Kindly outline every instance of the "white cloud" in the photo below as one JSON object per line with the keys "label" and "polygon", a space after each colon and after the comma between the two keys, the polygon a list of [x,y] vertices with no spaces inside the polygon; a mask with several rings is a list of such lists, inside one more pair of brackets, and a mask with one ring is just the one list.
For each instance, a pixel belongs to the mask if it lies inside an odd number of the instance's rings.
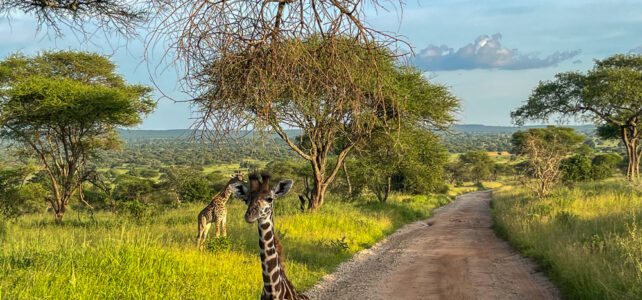
{"label": "white cloud", "polygon": [[456,50],[445,45],[438,46],[434,45],[430,45],[426,48],[420,51],[414,60],[414,63],[421,68],[433,71],[446,70],[473,69],[504,69],[511,70],[541,68],[544,67],[554,66],[563,61],[574,57],[580,53],[580,50],[566,51],[557,51],[544,58],[540,58],[535,54],[522,54],[516,49],[509,49],[502,46],[500,41],[502,36],[498,33],[491,36],[485,35],[479,36],[474,42],[467,45]]}

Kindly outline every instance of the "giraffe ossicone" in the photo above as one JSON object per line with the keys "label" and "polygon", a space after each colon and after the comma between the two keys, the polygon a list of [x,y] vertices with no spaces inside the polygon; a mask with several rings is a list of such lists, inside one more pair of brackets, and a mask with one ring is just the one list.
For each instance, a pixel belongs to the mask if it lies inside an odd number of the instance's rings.
{"label": "giraffe ossicone", "polygon": [[249,189],[241,183],[232,184],[232,189],[236,197],[244,199],[248,207],[245,216],[245,220],[249,223],[257,222],[259,237],[259,244],[262,270],[262,274],[264,285],[261,296],[261,300],[287,299],[290,300],[309,299],[305,295],[298,293],[293,285],[288,279],[285,272],[285,266],[283,261],[282,246],[275,232],[273,213],[273,204],[276,199],[281,197],[288,193],[293,184],[292,180],[282,180],[270,190],[269,184],[270,175],[266,173],[262,173],[260,181],[258,174],[251,174],[249,178],[250,184]]}

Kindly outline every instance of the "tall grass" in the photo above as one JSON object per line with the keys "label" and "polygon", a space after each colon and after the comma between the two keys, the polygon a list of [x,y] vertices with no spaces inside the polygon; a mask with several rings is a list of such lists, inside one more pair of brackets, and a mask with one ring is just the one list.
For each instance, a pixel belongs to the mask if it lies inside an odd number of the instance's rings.
{"label": "tall grass", "polygon": [[563,187],[556,190],[551,197],[538,201],[533,194],[523,189],[509,186],[503,187],[493,192],[493,214],[495,226],[499,233],[526,255],[535,258],[569,299],[642,299],[642,194],[633,186],[620,179],[613,179],[602,182],[577,184],[574,188]]}
{"label": "tall grass", "polygon": [[[7,225],[5,238],[0,247],[0,299],[246,299],[257,299],[263,286],[258,253],[256,225],[243,222],[245,206],[236,199],[228,205],[228,239],[214,240],[214,228],[210,233],[211,251],[197,251],[195,244],[196,230],[196,216],[204,204],[185,205],[179,208],[165,211],[150,220],[132,220],[117,218],[109,213],[98,213],[94,218],[69,212],[63,225],[55,225],[51,215],[36,215],[23,217]],[[297,209],[298,200],[291,197],[277,200],[275,221],[277,231],[283,243],[288,275],[298,289],[306,290],[325,274],[333,271],[339,263],[360,250],[369,247],[404,224],[429,216],[434,208],[450,201],[446,196],[393,197],[389,203],[345,203],[330,195],[321,211],[315,214],[299,213]]]}

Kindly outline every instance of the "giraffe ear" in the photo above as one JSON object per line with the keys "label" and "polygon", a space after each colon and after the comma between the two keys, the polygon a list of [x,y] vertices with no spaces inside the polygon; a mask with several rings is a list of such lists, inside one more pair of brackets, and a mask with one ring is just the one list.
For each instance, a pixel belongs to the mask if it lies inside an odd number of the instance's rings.
{"label": "giraffe ear", "polygon": [[249,190],[240,182],[238,182],[231,185],[230,186],[232,192],[235,196],[236,197],[247,203],[248,202]]}
{"label": "giraffe ear", "polygon": [[278,198],[283,196],[289,192],[292,187],[293,183],[293,180],[289,179],[285,180],[283,180],[278,183],[272,190],[275,196],[275,198]]}

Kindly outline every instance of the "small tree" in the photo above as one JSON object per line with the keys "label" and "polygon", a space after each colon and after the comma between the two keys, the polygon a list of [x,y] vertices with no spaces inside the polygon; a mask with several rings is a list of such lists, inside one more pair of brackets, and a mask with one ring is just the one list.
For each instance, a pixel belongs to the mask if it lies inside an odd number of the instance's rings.
{"label": "small tree", "polygon": [[524,131],[519,131],[513,134],[512,141],[515,153],[525,156],[525,173],[535,180],[534,181],[524,180],[524,184],[528,186],[536,192],[539,198],[546,197],[557,183],[561,175],[560,166],[561,161],[580,143],[584,140],[583,136],[574,132],[572,128],[557,127],[551,126],[546,128],[535,128]]}
{"label": "small tree", "polygon": [[129,127],[141,123],[143,115],[151,112],[155,104],[149,97],[152,88],[139,85],[127,85],[121,76],[115,73],[116,66],[106,58],[96,54],[79,52],[61,51],[59,52],[47,52],[31,57],[15,54],[0,62],[0,136],[16,143],[29,153],[36,156],[46,173],[51,193],[45,200],[53,207],[56,222],[61,222],[69,201],[81,189],[83,182],[88,181],[90,176],[94,176],[95,172],[86,168],[87,163],[98,155],[101,150],[110,150],[121,146],[116,127]]}
{"label": "small tree", "polygon": [[640,145],[642,134],[642,55],[633,54],[625,55],[618,54],[603,60],[597,60],[595,67],[586,74],[571,72],[557,74],[555,81],[541,82],[524,105],[510,114],[517,124],[522,124],[527,120],[545,120],[554,115],[561,117],[581,117],[595,122],[599,127],[598,134],[603,137],[621,139],[627,150],[628,163],[627,178],[632,179],[639,179],[639,163],[642,152]]}
{"label": "small tree", "polygon": [[118,177],[115,181],[116,186],[114,190],[114,196],[117,200],[124,201],[131,201],[138,200],[141,202],[145,203],[148,197],[154,190],[152,181],[148,179],[144,179],[132,176],[127,174],[123,174]]}
{"label": "small tree", "polygon": [[491,177],[494,163],[486,151],[480,150],[473,150],[463,154],[459,158],[460,166],[464,169],[475,182],[479,184],[483,180],[489,179]]}

